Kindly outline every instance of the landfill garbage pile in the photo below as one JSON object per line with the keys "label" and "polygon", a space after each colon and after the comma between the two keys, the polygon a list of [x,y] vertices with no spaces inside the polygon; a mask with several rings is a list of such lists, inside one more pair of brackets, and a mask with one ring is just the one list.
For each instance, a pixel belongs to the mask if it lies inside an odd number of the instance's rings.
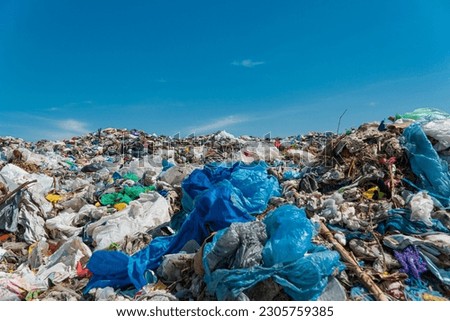
{"label": "landfill garbage pile", "polygon": [[339,135],[329,132],[282,138],[235,137],[223,131],[210,135],[182,138],[151,135],[139,130],[106,129],[66,140],[29,142],[11,137],[0,137],[0,300],[150,300],[154,301],[201,300],[313,300],[332,301],[392,300],[447,301],[450,297],[450,177],[448,160],[450,155],[450,115],[438,110],[424,108],[378,123],[368,123]]}

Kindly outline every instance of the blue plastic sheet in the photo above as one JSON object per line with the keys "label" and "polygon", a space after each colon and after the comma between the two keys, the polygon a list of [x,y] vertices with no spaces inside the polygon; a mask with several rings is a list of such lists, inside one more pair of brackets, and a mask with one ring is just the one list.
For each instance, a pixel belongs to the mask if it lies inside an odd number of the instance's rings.
{"label": "blue plastic sheet", "polygon": [[168,170],[170,168],[176,165],[174,165],[174,164],[170,162],[166,159],[163,159],[162,162],[162,168],[163,166],[162,171],[164,172]]}
{"label": "blue plastic sheet", "polygon": [[436,195],[440,196],[440,200],[444,206],[449,206],[450,196],[450,174],[448,168],[448,163],[440,158],[418,123],[414,123],[405,129],[403,136],[404,136],[404,145],[408,152],[411,168],[420,181],[420,187]]}
{"label": "blue plastic sheet", "polygon": [[84,291],[97,287],[107,287],[121,288],[131,285],[138,289],[148,283],[144,276],[146,271],[156,269],[160,264],[163,255],[179,252],[188,241],[195,240],[200,244],[214,231],[218,231],[227,227],[234,222],[245,222],[254,220],[253,213],[259,213],[265,210],[271,196],[280,196],[280,188],[275,177],[268,175],[264,164],[249,166],[238,163],[230,167],[220,166],[208,166],[201,170],[196,170],[186,178],[182,185],[184,190],[192,202],[192,210],[178,232],[174,236],[156,238],[145,248],[132,256],[127,255],[121,252],[101,251],[95,251],[86,267],[94,274]]}
{"label": "blue plastic sheet", "polygon": [[367,290],[367,289],[361,286],[356,286],[350,289],[350,297],[352,301],[375,301],[375,299]]}
{"label": "blue plastic sheet", "polygon": [[245,290],[250,288],[258,283],[271,277],[276,282],[283,287],[284,291],[295,300],[314,300],[318,298],[328,283],[328,277],[337,269],[344,268],[339,259],[339,254],[322,247],[315,246],[311,241],[313,235],[315,231],[314,226],[306,217],[304,210],[291,205],[284,205],[269,214],[264,221],[268,235],[268,239],[262,252],[264,264],[245,269],[218,269],[212,272],[208,265],[207,256],[214,248],[215,244],[225,232],[217,233],[212,242],[205,245],[203,260],[205,271],[205,280],[209,292],[215,294],[218,300],[236,299]]}
{"label": "blue plastic sheet", "polygon": [[407,300],[414,301],[423,301],[423,295],[425,294],[429,294],[438,297],[443,297],[442,294],[436,291],[432,290],[432,286],[426,282],[419,280],[411,278],[406,281],[406,284],[404,292],[407,299]]}
{"label": "blue plastic sheet", "polygon": [[408,209],[394,209],[388,211],[389,217],[378,225],[377,231],[383,235],[388,231],[399,231],[406,234],[420,234],[433,231],[436,231],[448,233],[450,232],[439,220],[435,219],[430,219],[433,225],[429,228],[423,221],[411,221],[409,217],[410,217],[411,211]]}
{"label": "blue plastic sheet", "polygon": [[450,286],[450,269],[445,269],[437,267],[435,263],[432,262],[430,258],[429,258],[425,255],[421,256],[425,261],[427,264],[428,268],[432,274],[442,282],[448,286]]}
{"label": "blue plastic sheet", "polygon": [[288,180],[294,179],[298,179],[302,177],[303,175],[303,173],[295,171],[288,171],[283,174],[283,179]]}

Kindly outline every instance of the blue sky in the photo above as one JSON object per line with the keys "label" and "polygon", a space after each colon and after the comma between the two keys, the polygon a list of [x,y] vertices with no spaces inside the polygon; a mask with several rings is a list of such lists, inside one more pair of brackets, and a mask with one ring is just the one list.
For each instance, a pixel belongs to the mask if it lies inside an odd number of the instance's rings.
{"label": "blue sky", "polygon": [[354,127],[366,121],[378,121],[393,114],[407,112],[419,107],[434,107],[450,112],[450,1],[320,1],[243,1],[97,0],[0,0],[0,136],[11,135],[33,140],[65,138],[108,127],[141,129],[151,133],[187,135],[194,131],[199,134],[225,129],[234,134],[263,135],[270,131],[277,136],[300,134],[312,131],[336,130],[339,115],[347,108],[340,129]]}

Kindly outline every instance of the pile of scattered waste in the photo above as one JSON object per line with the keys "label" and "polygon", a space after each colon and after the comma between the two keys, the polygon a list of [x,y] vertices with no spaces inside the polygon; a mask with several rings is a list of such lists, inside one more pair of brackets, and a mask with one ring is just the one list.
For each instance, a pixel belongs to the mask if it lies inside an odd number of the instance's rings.
{"label": "pile of scattered waste", "polygon": [[96,132],[66,140],[29,142],[14,137],[0,137],[0,300],[259,300],[312,300],[333,301],[392,300],[447,301],[450,297],[450,114],[433,109],[424,108],[378,123],[367,123],[341,134],[316,132],[286,138],[235,136],[223,131],[210,135],[183,138],[151,135],[139,130],[100,129]]}

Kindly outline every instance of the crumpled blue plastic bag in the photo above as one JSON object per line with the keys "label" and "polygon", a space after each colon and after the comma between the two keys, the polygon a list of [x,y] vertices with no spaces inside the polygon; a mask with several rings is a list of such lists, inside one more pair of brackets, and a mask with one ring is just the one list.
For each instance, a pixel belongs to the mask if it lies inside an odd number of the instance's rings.
{"label": "crumpled blue plastic bag", "polygon": [[405,129],[403,135],[405,148],[407,149],[411,168],[420,181],[420,187],[428,191],[431,195],[436,194],[444,206],[449,206],[450,198],[450,174],[448,168],[448,163],[440,158],[425,134],[422,129],[419,123],[414,123]]}
{"label": "crumpled blue plastic bag", "polygon": [[174,236],[156,238],[145,248],[131,256],[120,252],[102,251],[95,251],[86,267],[94,274],[85,289],[85,293],[95,287],[103,287],[110,286],[116,288],[132,285],[138,289],[142,288],[147,282],[145,275],[146,270],[155,270],[160,264],[163,255],[179,252],[188,241],[193,240],[200,244],[214,231],[224,229],[234,222],[247,222],[255,219],[249,214],[264,212],[271,197],[280,195],[280,188],[275,177],[268,175],[264,164],[259,164],[252,166],[237,163],[230,167],[222,166],[208,166],[201,170],[195,170],[181,185],[192,201],[193,208],[178,232]]}
{"label": "crumpled blue plastic bag", "polygon": [[314,232],[314,226],[306,217],[304,210],[291,205],[284,205],[269,214],[265,220],[268,239],[263,250],[264,264],[245,269],[218,269],[212,272],[208,265],[207,256],[214,248],[215,244],[225,231],[218,232],[211,242],[205,245],[203,256],[203,264],[205,271],[204,279],[209,292],[215,294],[218,300],[236,299],[243,291],[252,287],[258,283],[271,277],[295,300],[314,300],[318,298],[328,283],[328,277],[337,269],[344,268],[339,259],[339,254],[323,247],[319,247],[311,243]]}
{"label": "crumpled blue plastic bag", "polygon": [[292,262],[302,258],[311,246],[311,240],[315,231],[314,226],[306,216],[305,212],[294,206],[283,206],[267,215],[264,221],[267,227],[267,231],[268,239],[263,250],[263,258],[265,266],[272,266],[276,264]]}

